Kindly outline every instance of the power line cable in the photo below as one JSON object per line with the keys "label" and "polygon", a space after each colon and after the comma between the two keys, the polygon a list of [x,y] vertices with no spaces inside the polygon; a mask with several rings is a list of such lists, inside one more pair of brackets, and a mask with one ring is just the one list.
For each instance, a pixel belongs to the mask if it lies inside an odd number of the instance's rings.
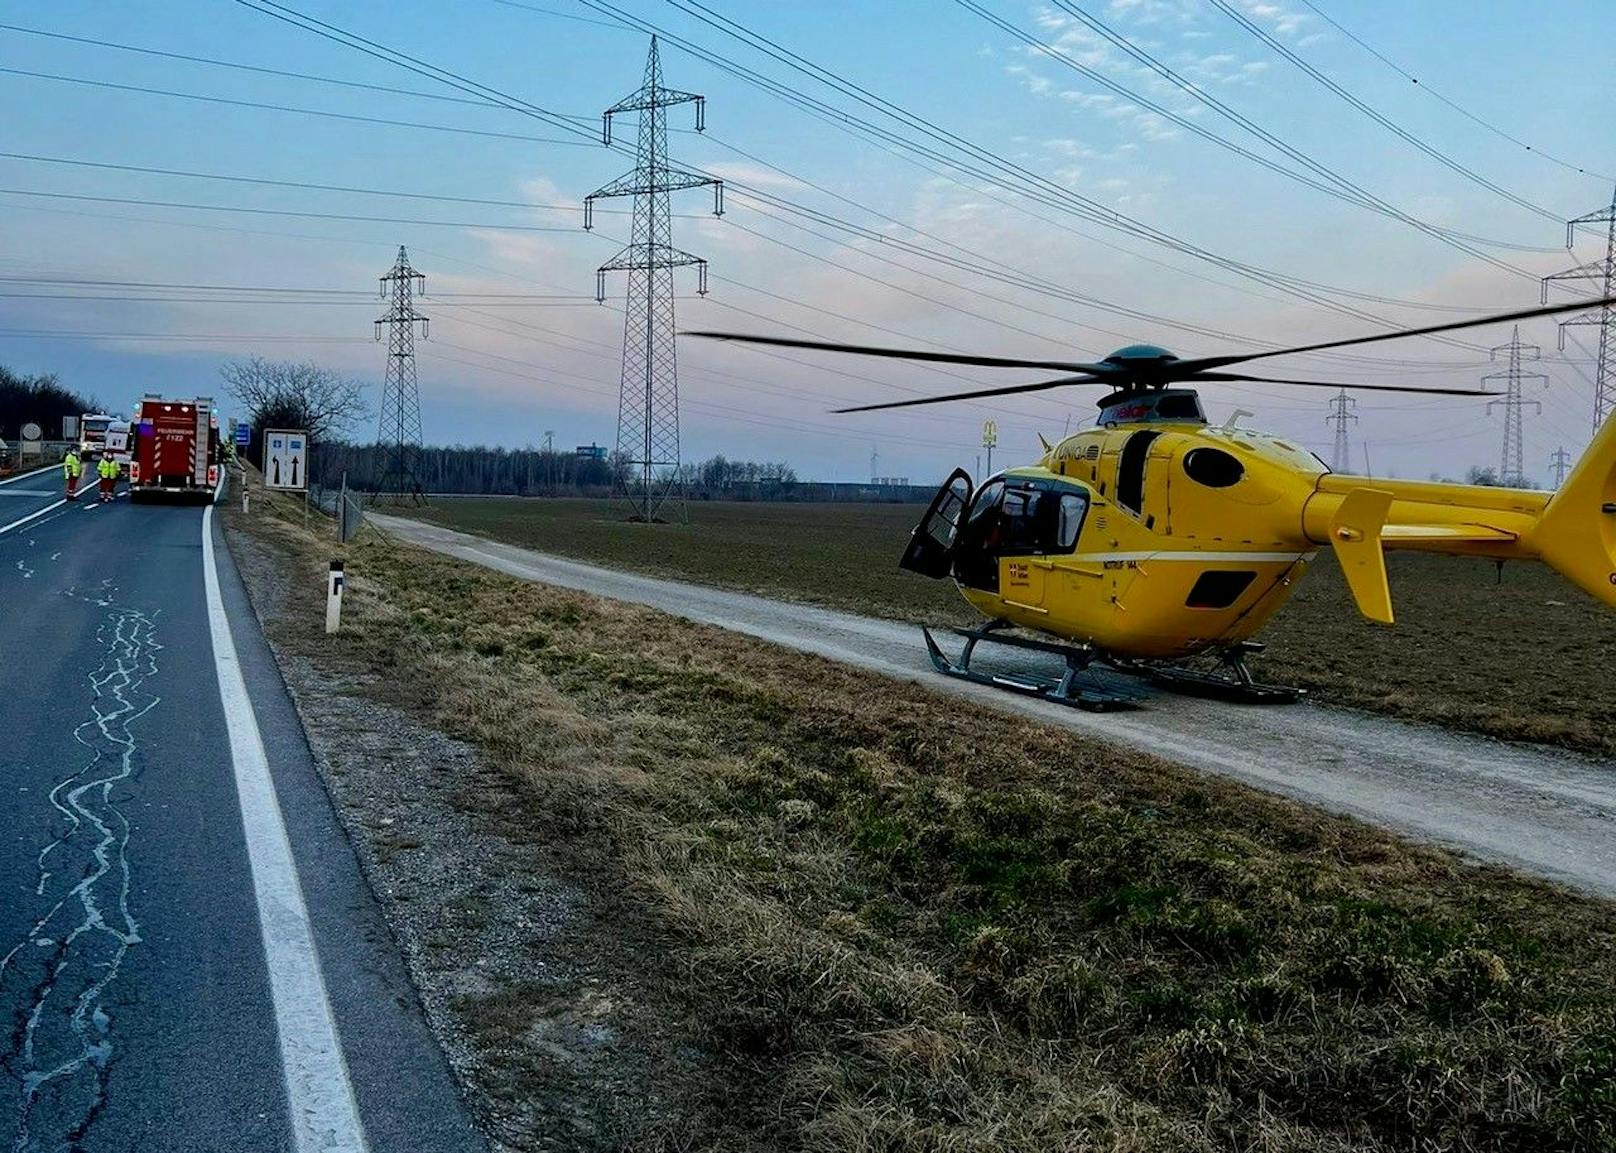
{"label": "power line cable", "polygon": [[[780,97],[789,101],[806,100],[838,119],[852,120],[896,146],[912,150],[990,182],[1001,182],[1060,210],[1132,234],[1214,264],[1314,304],[1382,326],[1392,326],[1386,319],[1306,290],[1268,270],[1226,257],[1160,230],[1084,196],[935,124],[796,54],[773,41],[694,2],[666,1],[672,6],[804,74],[930,138],[990,165],[985,171],[797,92]],[[671,42],[778,95],[772,82],[755,72],[713,55],[656,25],[632,16],[606,0],[579,0],[588,7],[612,15],[640,29],[667,37]]]}
{"label": "power line cable", "polygon": [[1344,36],[1399,75],[1471,122],[1537,156],[1570,171],[1596,178],[1608,184],[1616,181],[1616,177],[1567,161],[1531,144],[1453,101],[1386,56],[1309,0],[1301,0],[1305,5]]}
{"label": "power line cable", "polygon": [[[1564,216],[1515,194],[1499,185],[1416,136],[1353,94],[1271,35],[1264,29],[1224,0],[1207,0],[1237,24],[1335,95],[1427,156],[1475,184],[1529,211],[1558,223]],[[1066,0],[1055,0],[1066,11],[1072,11]]]}
{"label": "power line cable", "polygon": [[1325,180],[1319,181],[1240,145],[1135,90],[1130,89],[971,0],[955,0],[961,6],[1030,47],[1034,51],[1060,63],[1103,88],[1146,109],[1198,137],[1273,172],[1342,201],[1408,225],[1463,252],[1525,276],[1533,275],[1474,249],[1471,240],[1494,247],[1531,251],[1538,250],[1508,242],[1463,236],[1405,212],[1263,128],[1172,69],[1094,17],[1063,2],[1060,6],[1181,90]]}
{"label": "power line cable", "polygon": [[598,147],[598,141],[562,139],[443,125],[313,109],[182,91],[21,69],[0,67],[0,74],[74,84],[231,106],[286,113],[351,122],[449,133],[453,134],[524,142],[586,147]]}
{"label": "power line cable", "polygon": [[479,222],[434,220],[239,206],[205,204],[24,189],[0,188],[0,194],[99,203],[135,205],[193,211],[248,214],[255,215],[438,227],[545,233],[573,233],[580,230],[572,228],[483,221]]}

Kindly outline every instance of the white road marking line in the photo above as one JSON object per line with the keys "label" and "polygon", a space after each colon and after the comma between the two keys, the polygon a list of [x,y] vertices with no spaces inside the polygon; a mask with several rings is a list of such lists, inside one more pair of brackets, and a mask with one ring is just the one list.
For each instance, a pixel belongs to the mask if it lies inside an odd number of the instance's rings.
{"label": "white road marking line", "polygon": [[7,485],[59,468],[59,465],[49,464],[0,481],[0,486]]}
{"label": "white road marking line", "polygon": [[210,504],[202,519],[204,577],[211,639],[268,968],[295,1144],[298,1153],[365,1153],[368,1147],[322,975],[313,933],[261,735],[245,685],[221,595],[211,532],[214,510]]}
{"label": "white road marking line", "polygon": [[8,532],[32,521],[66,504],[66,499],[62,498],[43,508],[0,527],[0,535]]}

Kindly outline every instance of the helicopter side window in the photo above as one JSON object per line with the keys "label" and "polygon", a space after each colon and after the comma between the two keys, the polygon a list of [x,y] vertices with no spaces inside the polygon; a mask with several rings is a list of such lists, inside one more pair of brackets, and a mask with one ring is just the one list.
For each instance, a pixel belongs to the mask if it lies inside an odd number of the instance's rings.
{"label": "helicopter side window", "polygon": [[1061,493],[1059,499],[1059,504],[1055,542],[1055,551],[1066,553],[1073,552],[1088,508],[1088,501],[1085,495],[1078,493]]}

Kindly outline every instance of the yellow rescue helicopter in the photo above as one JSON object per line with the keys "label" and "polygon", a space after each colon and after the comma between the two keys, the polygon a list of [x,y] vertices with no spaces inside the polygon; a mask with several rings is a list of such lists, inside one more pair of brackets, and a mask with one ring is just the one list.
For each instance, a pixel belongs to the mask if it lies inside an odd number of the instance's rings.
{"label": "yellow rescue helicopter", "polygon": [[[1395,548],[1494,558],[1543,560],[1597,599],[1616,607],[1616,420],[1608,421],[1558,492],[1334,475],[1315,455],[1281,437],[1207,421],[1193,383],[1252,382],[1458,396],[1490,395],[1481,389],[1352,384],[1258,376],[1223,370],[1249,361],[1447,332],[1610,305],[1611,298],[1262,352],[1186,359],[1149,344],[1126,347],[1095,363],[1004,358],[712,332],[691,335],[771,346],[986,367],[1054,370],[1067,374],[1055,379],[834,410],[860,412],[1044,391],[1074,385],[1104,385],[1098,425],[1048,444],[1038,464],[1006,470],[976,485],[962,468],[946,480],[911,537],[900,567],[934,578],[950,577],[988,623],[967,631],[960,659],[946,657],[929,630],[923,630],[933,662],[942,672],[1093,709],[1138,697],[1087,673],[1095,662],[1171,687],[1253,701],[1295,700],[1298,690],[1257,683],[1246,664],[1253,638],[1288,598],[1321,546],[1333,548],[1360,611],[1370,620],[1390,625],[1394,617],[1383,550]],[[973,670],[972,654],[983,641],[1054,654],[1066,660],[1060,677]],[[1221,666],[1203,670],[1180,662],[1200,654],[1215,654]]]}

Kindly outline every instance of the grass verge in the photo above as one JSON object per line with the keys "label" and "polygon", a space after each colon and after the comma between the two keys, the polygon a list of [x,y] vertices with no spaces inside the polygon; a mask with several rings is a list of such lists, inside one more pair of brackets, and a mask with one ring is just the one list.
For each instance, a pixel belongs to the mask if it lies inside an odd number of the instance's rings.
{"label": "grass verge", "polygon": [[[1599,755],[1616,755],[1616,678],[1606,672],[1616,663],[1616,615],[1542,565],[1516,564],[1499,571],[1491,561],[1397,552],[1387,558],[1398,622],[1390,628],[1369,623],[1358,614],[1332,555],[1325,549],[1296,594],[1260,637],[1270,646],[1257,665],[1266,678],[1307,688],[1317,699],[1516,740],[1553,743]],[[413,514],[431,522],[536,549],[625,568],[897,619],[963,624],[977,619],[949,582],[928,581],[895,567],[921,508],[914,505],[696,503],[688,527],[631,525],[606,501],[445,499]]]}
{"label": "grass verge", "polygon": [[[308,595],[277,641],[323,661],[381,672],[378,691],[406,701],[499,766],[505,791],[490,802],[489,837],[586,840],[618,869],[622,892],[659,928],[639,963],[680,1009],[675,1027],[692,1051],[687,1089],[661,1120],[621,1140],[628,1147],[840,1150],[1580,1150],[1616,1148],[1616,928],[1609,906],[1152,759],[645,609],[531,584],[372,537],[349,546],[345,632],[329,647],[317,640],[329,546],[269,499],[247,528],[288,556]],[[510,1053],[525,1045],[521,1015],[467,1012],[463,1027]]]}

